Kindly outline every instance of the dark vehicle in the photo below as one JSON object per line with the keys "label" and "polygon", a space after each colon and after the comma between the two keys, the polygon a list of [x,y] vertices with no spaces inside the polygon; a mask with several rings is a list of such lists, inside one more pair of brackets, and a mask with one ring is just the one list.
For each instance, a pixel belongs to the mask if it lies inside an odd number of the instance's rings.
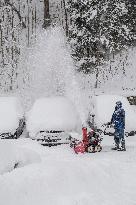
{"label": "dark vehicle", "polygon": [[64,144],[69,144],[69,134],[67,132],[63,131],[41,131],[37,134],[36,139],[37,137],[37,142],[38,140],[41,144],[46,146],[46,145],[50,147],[53,146]]}
{"label": "dark vehicle", "polygon": [[70,138],[71,132],[78,132],[78,130],[81,130],[81,125],[80,118],[75,108],[75,107],[70,100],[65,97],[59,97],[61,96],[57,97],[53,97],[41,98],[35,101],[35,102],[28,114],[27,117],[26,125],[29,136],[31,138],[38,141],[40,144],[48,146],[60,145],[61,144],[66,144],[70,142]]}
{"label": "dark vehicle", "polygon": [[18,98],[14,97],[0,97],[0,138],[3,139],[17,139],[23,132],[25,125],[24,115],[22,107],[20,102]]}

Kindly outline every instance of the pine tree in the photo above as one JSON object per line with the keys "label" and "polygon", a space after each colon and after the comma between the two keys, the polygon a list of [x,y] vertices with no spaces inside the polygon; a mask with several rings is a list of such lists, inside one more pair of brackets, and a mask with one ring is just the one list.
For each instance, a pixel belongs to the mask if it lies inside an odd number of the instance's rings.
{"label": "pine tree", "polygon": [[136,11],[131,12],[132,10],[136,10],[134,0],[129,1],[127,0],[69,0],[68,5],[71,21],[70,34],[69,39],[71,43],[73,50],[73,56],[77,63],[78,69],[88,73],[93,71],[95,67],[97,67],[108,59],[111,54],[119,51],[125,48],[131,44],[135,39],[135,30],[136,28],[134,19]]}
{"label": "pine tree", "polygon": [[130,45],[135,45],[136,41],[135,43],[136,39],[136,1],[134,0],[126,0],[127,7],[128,11],[128,15],[127,22],[130,32],[131,36],[131,40]]}

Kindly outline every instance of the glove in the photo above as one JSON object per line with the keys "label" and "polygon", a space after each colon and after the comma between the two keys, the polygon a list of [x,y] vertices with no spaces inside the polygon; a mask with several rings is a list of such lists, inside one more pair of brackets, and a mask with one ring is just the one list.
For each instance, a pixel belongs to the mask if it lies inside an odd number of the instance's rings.
{"label": "glove", "polygon": [[113,123],[109,122],[108,121],[107,125],[111,125]]}

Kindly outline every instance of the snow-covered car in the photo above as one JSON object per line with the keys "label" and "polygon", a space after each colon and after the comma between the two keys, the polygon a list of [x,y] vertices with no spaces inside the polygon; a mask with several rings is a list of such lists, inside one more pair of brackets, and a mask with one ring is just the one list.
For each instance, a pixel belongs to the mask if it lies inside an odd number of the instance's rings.
{"label": "snow-covered car", "polygon": [[[111,121],[111,118],[115,108],[115,105],[117,101],[121,101],[126,114],[125,123],[126,124],[125,129],[126,131],[129,135],[134,134],[136,133],[136,114],[133,109],[133,108],[130,104],[127,98],[123,96],[115,95],[98,95],[100,96],[95,96],[94,103],[94,112],[95,114],[94,119],[95,123],[98,128],[102,128],[102,124],[103,125]],[[114,130],[113,128],[109,128],[109,131],[107,128],[107,132],[112,133],[114,132]]]}
{"label": "snow-covered car", "polygon": [[24,114],[23,109],[19,100],[17,97],[0,97],[0,138],[18,138],[22,133],[24,129],[25,122],[24,121]]}
{"label": "snow-covered car", "polygon": [[136,96],[135,96],[129,95],[131,96],[127,96],[127,98],[130,104],[132,105],[136,105]]}
{"label": "snow-covered car", "polygon": [[30,111],[29,111],[27,115],[26,126],[30,138],[35,139],[41,143],[41,144],[50,146],[52,145],[56,145],[66,143],[68,143],[70,134],[73,133],[78,133],[80,132],[82,127],[81,124],[80,118],[77,111],[75,107],[71,101],[65,97],[48,97],[44,98],[41,98],[36,100]]}

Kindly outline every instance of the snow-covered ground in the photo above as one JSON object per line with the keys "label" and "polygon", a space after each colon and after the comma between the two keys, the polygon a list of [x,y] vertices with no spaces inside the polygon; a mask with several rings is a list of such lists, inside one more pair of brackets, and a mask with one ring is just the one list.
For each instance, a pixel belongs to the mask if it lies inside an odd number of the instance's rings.
{"label": "snow-covered ground", "polygon": [[33,164],[29,164],[23,167],[17,168],[10,172],[0,175],[0,203],[3,205],[39,205],[88,205],[92,204],[97,205],[99,204],[104,205],[136,205],[136,179],[135,175],[136,171],[136,136],[126,138],[127,152],[122,152],[112,151],[111,149],[113,142],[113,138],[105,135],[103,142],[103,149],[101,153],[77,155],[67,145],[49,148],[41,146],[36,142],[29,139],[20,138],[20,139],[13,141],[9,141],[12,145],[21,149],[26,149],[37,154],[41,158],[41,162],[38,161]]}

